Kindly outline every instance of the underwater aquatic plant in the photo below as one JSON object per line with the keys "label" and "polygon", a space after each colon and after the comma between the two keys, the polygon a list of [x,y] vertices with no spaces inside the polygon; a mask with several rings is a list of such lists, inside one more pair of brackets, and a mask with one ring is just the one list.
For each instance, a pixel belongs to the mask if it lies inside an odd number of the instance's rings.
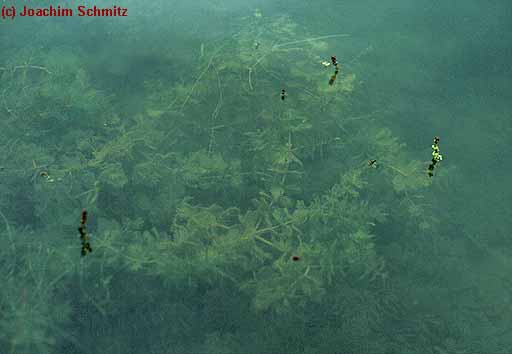
{"label": "underwater aquatic plant", "polygon": [[[15,81],[2,82],[7,116],[13,126],[0,122],[14,137],[2,146],[2,190],[8,196],[0,205],[13,225],[25,221],[7,208],[19,193],[32,196],[28,203],[37,215],[29,222],[40,230],[69,229],[76,237],[76,211],[84,207],[99,217],[98,227],[92,219],[87,231],[94,232],[94,253],[83,259],[78,268],[80,285],[72,294],[93,313],[84,317],[103,322],[116,331],[89,351],[124,350],[143,351],[129,335],[131,322],[149,325],[160,323],[147,338],[172,342],[174,348],[214,347],[218,350],[233,351],[244,332],[260,335],[264,327],[275,349],[287,344],[298,353],[300,345],[285,338],[324,339],[348,347],[371,341],[397,313],[391,288],[396,285],[393,270],[401,266],[395,258],[387,259],[381,250],[392,232],[406,233],[431,220],[429,210],[415,198],[430,182],[419,162],[410,160],[398,138],[377,119],[383,111],[360,112],[353,100],[358,88],[356,75],[340,56],[333,63],[336,77],[329,86],[329,71],[319,63],[346,42],[344,33],[321,36],[306,34],[287,17],[259,18],[244,23],[233,37],[220,41],[215,51],[209,51],[213,44],[202,45],[202,55],[180,61],[163,48],[151,51],[157,60],[178,61],[176,73],[141,79],[140,90],[119,93],[114,105],[105,106],[109,100],[98,87],[124,86],[124,81],[107,82],[77,55],[52,51],[43,62],[49,72],[35,69],[18,78],[8,73]],[[46,337],[56,310],[69,319],[69,310],[52,301],[50,290],[42,298],[50,304],[45,309],[36,299],[23,295],[30,306],[22,307],[14,299],[24,292],[10,284],[13,294],[3,298],[7,307],[23,309],[5,313],[9,322],[21,326],[32,312],[35,321],[17,335],[4,322],[3,344],[42,353],[66,341],[65,336]],[[230,318],[230,328],[222,332],[198,316],[215,304],[207,296],[216,290],[218,303],[230,297],[239,300],[224,315]],[[152,302],[134,292],[143,283],[155,307],[145,305],[128,320],[117,312],[120,306]],[[305,329],[308,319],[323,311],[333,313],[329,319],[314,319],[323,332]],[[60,134],[35,129],[55,115]],[[278,335],[290,323],[297,323],[298,335],[287,337]],[[29,180],[44,169],[56,182],[48,183],[48,178]],[[37,144],[18,133],[37,130]],[[378,160],[379,169],[368,168],[368,159]],[[81,307],[75,307],[70,315],[81,316]],[[52,239],[52,246],[68,241]],[[76,239],[69,245],[76,255]],[[15,97],[21,93],[26,107]],[[78,126],[64,124],[74,118]],[[27,82],[38,83],[23,90]],[[278,94],[285,87],[284,101]],[[41,98],[50,103],[39,106]]]}
{"label": "underwater aquatic plant", "polygon": [[9,259],[9,263],[2,263],[1,281],[3,285],[0,295],[0,350],[4,353],[14,354],[21,353],[53,353],[59,342],[74,342],[73,332],[68,328],[71,315],[71,309],[66,299],[56,298],[55,295],[60,284],[71,271],[68,269],[62,270],[59,252],[50,249],[42,244],[37,245],[33,244],[27,246],[22,240],[31,235],[13,229],[17,252],[10,255],[2,254],[2,258]]}

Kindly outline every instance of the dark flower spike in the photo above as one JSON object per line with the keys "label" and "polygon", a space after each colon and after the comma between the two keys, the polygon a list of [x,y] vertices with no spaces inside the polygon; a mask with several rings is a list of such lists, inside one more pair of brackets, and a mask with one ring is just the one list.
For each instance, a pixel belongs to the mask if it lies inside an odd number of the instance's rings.
{"label": "dark flower spike", "polygon": [[434,144],[430,147],[432,147],[432,158],[431,162],[428,167],[428,175],[429,177],[433,177],[433,171],[437,163],[442,160],[443,157],[440,153],[440,149],[438,145],[440,141],[440,137],[436,136],[434,138]]}
{"label": "dark flower spike", "polygon": [[85,209],[81,211],[80,221],[80,225],[78,228],[79,234],[80,232],[81,246],[81,255],[84,256],[93,251],[89,241],[89,236],[87,232],[86,225],[88,214],[86,210]]}

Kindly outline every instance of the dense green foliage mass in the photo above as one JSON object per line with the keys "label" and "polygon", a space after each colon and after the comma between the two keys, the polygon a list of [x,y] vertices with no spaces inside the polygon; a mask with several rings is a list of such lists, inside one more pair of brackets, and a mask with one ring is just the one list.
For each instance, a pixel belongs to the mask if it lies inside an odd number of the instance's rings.
{"label": "dense green foliage mass", "polygon": [[[341,71],[332,87],[328,82],[332,71],[319,63],[329,57],[332,40],[343,44],[346,36],[309,37],[287,18],[252,17],[241,20],[239,33],[228,39],[206,43],[192,59],[165,49],[146,51],[147,68],[136,61],[112,68],[100,65],[103,56],[90,57],[76,48],[62,47],[39,50],[28,62],[27,53],[1,54],[0,89],[1,169],[0,204],[3,245],[0,260],[0,353],[333,353],[506,353],[505,331],[511,323],[510,315],[503,311],[510,298],[482,310],[477,303],[487,297],[478,287],[479,275],[467,270],[469,256],[493,251],[473,238],[454,240],[443,236],[449,229],[435,203],[435,194],[450,185],[444,165],[433,179],[427,177],[430,136],[426,137],[426,154],[418,158],[407,152],[404,144],[377,118],[380,112],[365,112],[357,94],[360,82],[340,58]],[[77,228],[82,207],[89,212],[88,228],[94,252],[81,259]],[[459,283],[446,276],[446,269],[459,271]],[[122,86],[127,77],[138,82],[136,88]],[[368,167],[368,159],[378,159],[378,168]],[[462,303],[452,297],[457,292],[466,294]],[[287,88],[286,100],[279,99],[280,89]],[[497,256],[506,271],[511,263]]]}

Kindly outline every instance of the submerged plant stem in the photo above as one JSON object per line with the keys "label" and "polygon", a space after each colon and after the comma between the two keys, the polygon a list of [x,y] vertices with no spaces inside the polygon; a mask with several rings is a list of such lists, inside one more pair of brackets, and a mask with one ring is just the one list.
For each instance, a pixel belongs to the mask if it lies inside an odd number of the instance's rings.
{"label": "submerged plant stem", "polygon": [[332,35],[327,35],[316,37],[308,38],[300,40],[292,41],[274,45],[271,50],[274,50],[281,47],[293,44],[296,44],[308,42],[325,39],[331,38],[342,37],[346,37],[351,36],[348,34],[330,34]]}
{"label": "submerged plant stem", "polygon": [[213,55],[211,57],[206,68],[204,69],[194,83],[187,96],[182,104],[180,108],[179,113],[182,113],[185,107],[193,93],[196,87],[202,78],[208,71],[210,68],[212,64],[214,59],[216,58],[218,54],[224,48],[219,48],[219,50]]}
{"label": "submerged plant stem", "polygon": [[4,221],[11,246],[13,253],[17,252],[16,251],[16,248],[14,242],[11,229],[8,220],[1,210],[0,212],[0,215]]}

